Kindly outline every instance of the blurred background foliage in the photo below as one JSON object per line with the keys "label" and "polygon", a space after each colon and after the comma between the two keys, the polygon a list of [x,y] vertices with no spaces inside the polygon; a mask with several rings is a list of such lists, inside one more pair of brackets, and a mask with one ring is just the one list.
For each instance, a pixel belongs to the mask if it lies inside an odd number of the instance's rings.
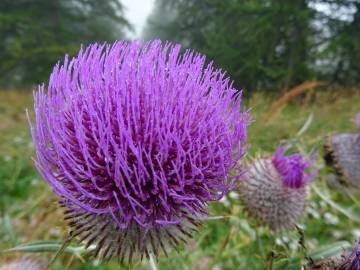
{"label": "blurred background foliage", "polygon": [[78,52],[80,44],[88,44],[92,42],[112,41],[124,38],[126,31],[131,30],[131,26],[123,15],[123,5],[116,0],[18,0],[0,0],[0,85],[5,88],[20,87],[28,87],[46,81],[52,68],[56,62],[62,59],[66,53],[72,55]]}
{"label": "blurred background foliage", "polygon": [[[360,81],[360,0],[229,0],[225,1],[213,0],[155,0],[155,4],[142,35],[145,40],[158,38],[180,43],[185,46],[206,54],[216,65],[225,69],[240,88],[244,88],[250,92],[261,89],[285,91],[307,80],[324,80],[346,86],[357,85]],[[53,65],[67,53],[74,56],[81,44],[88,44],[92,42],[110,42],[117,39],[128,39],[133,28],[124,15],[124,7],[119,0],[1,0],[0,5],[0,84],[1,88],[28,87],[46,81]]]}
{"label": "blurred background foliage", "polygon": [[306,80],[313,79],[319,79],[326,80],[344,85],[357,85],[360,80],[360,40],[359,36],[360,26],[360,2],[356,0],[233,0],[226,1],[207,0],[158,0],[144,32],[145,37],[149,39],[158,37],[178,42],[204,53],[218,65],[226,69],[236,82],[238,87],[243,87],[249,91],[260,89],[269,89],[286,90]]}

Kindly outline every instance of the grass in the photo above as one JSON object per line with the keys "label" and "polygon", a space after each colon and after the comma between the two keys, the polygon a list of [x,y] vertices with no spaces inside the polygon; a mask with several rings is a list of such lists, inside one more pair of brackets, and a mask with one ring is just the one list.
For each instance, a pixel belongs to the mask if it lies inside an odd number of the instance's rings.
{"label": "grass", "polygon": [[[206,221],[200,232],[187,244],[182,246],[179,253],[171,252],[169,258],[161,257],[158,263],[158,269],[267,269],[271,269],[270,264],[275,269],[300,269],[302,264],[306,261],[305,257],[322,248],[328,252],[332,250],[325,247],[343,240],[352,243],[360,234],[360,208],[358,202],[360,198],[357,194],[346,194],[338,190],[330,190],[324,180],[326,169],[321,157],[323,139],[327,134],[335,132],[354,132],[356,128],[353,121],[354,116],[360,109],[360,91],[335,91],[309,92],[305,98],[300,98],[286,105],[280,113],[272,117],[271,121],[266,121],[271,113],[269,109],[273,99],[270,95],[256,94],[244,102],[251,112],[254,121],[248,132],[250,148],[249,156],[270,153],[281,143],[291,144],[295,150],[307,152],[314,148],[320,151],[316,164],[320,168],[319,175],[309,192],[309,202],[306,214],[302,223],[303,234],[296,231],[273,235],[265,228],[257,228],[253,220],[247,218],[235,194],[231,194],[219,203],[210,205],[210,217],[215,217]],[[66,230],[61,213],[56,204],[56,200],[48,186],[42,180],[32,164],[33,147],[24,108],[32,108],[32,97],[30,92],[0,92],[0,250],[5,250],[21,244],[37,240],[63,240]],[[63,254],[54,265],[54,269],[119,269],[116,261],[105,264],[84,258],[73,253]],[[148,261],[132,265],[130,269],[149,269]],[[37,256],[48,261],[55,252],[38,252]],[[19,256],[19,253],[0,253],[0,262],[14,256]],[[307,121],[311,124],[304,131],[302,135],[297,135]],[[299,243],[303,236],[305,250]],[[31,251],[39,251],[40,247],[32,247]],[[121,269],[128,269],[128,265],[122,265]]]}

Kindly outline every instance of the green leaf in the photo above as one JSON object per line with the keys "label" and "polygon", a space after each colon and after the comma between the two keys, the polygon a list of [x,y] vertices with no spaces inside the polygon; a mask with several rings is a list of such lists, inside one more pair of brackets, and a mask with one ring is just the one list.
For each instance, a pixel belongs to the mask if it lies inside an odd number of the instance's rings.
{"label": "green leaf", "polygon": [[[2,252],[27,252],[31,253],[44,252],[56,252],[62,248],[63,242],[55,241],[36,241],[32,242],[19,245],[13,248],[8,249]],[[68,253],[77,257],[78,257],[94,249],[91,246],[87,249],[85,249],[85,246],[69,246],[64,249],[64,253]]]}
{"label": "green leaf", "polygon": [[0,224],[2,223],[3,229],[5,233],[9,238],[9,239],[12,244],[16,244],[17,241],[16,232],[15,232],[13,227],[9,216],[7,215],[5,215],[2,221]]}
{"label": "green leaf", "polygon": [[297,133],[296,135],[299,136],[303,135],[308,129],[310,127],[313,120],[313,113],[311,112],[308,117],[306,121],[302,127]]}
{"label": "green leaf", "polygon": [[351,248],[351,244],[349,242],[345,241],[340,241],[335,243],[320,247],[320,248],[310,253],[309,255],[314,261],[318,261],[324,259],[334,256],[340,253],[346,249]]}
{"label": "green leaf", "polygon": [[344,208],[335,202],[329,197],[320,191],[320,189],[314,185],[312,185],[312,188],[319,197],[330,206],[344,215],[350,219],[360,224],[360,217],[351,211],[348,210]]}

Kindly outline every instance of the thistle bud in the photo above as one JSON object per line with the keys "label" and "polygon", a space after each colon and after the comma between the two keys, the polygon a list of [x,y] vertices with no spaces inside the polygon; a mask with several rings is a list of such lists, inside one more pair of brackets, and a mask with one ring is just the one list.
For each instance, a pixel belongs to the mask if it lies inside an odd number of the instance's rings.
{"label": "thistle bud", "polygon": [[297,153],[290,156],[286,157],[283,148],[279,147],[275,154],[271,157],[255,159],[251,165],[246,175],[245,179],[241,180],[239,188],[240,198],[249,215],[256,219],[260,224],[267,225],[271,230],[276,231],[283,229],[292,229],[303,216],[306,204],[306,186],[315,176],[304,171],[312,165],[310,161],[303,158]]}

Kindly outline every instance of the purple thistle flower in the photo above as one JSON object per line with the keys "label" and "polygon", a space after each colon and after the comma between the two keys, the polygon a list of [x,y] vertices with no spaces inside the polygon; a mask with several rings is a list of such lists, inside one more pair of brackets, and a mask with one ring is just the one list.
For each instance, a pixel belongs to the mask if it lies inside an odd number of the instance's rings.
{"label": "purple thistle flower", "polygon": [[291,188],[298,188],[305,187],[303,186],[314,178],[314,175],[306,174],[304,170],[312,166],[310,160],[303,159],[300,154],[296,153],[286,157],[284,149],[280,146],[277,150],[272,160],[273,165],[281,176],[283,181],[284,185]]}
{"label": "purple thistle flower", "polygon": [[311,261],[308,266],[304,269],[311,270],[319,269],[330,270],[360,270],[360,237],[357,242],[353,248],[350,252],[345,251],[338,254],[334,256],[315,262]]}
{"label": "purple thistle flower", "polygon": [[92,45],[80,51],[71,61],[66,56],[63,65],[56,65],[51,75],[47,90],[41,85],[35,96],[35,126],[31,127],[36,153],[36,167],[67,209],[65,219],[70,221],[71,237],[80,236],[87,246],[96,245],[95,255],[108,259],[117,255],[122,261],[126,255],[131,263],[133,255],[148,256],[150,252],[157,256],[161,249],[165,254],[168,245],[176,246],[200,224],[199,218],[207,214],[207,203],[220,199],[233,188],[241,173],[229,176],[229,171],[234,169],[246,150],[246,130],[250,121],[247,112],[240,112],[241,97],[234,98],[236,91],[223,71],[212,68],[212,64],[205,64],[205,56],[188,50],[182,55],[180,45],[162,44],[159,40],[143,44],[139,42],[117,42],[112,45]]}
{"label": "purple thistle flower", "polygon": [[360,237],[350,253],[344,256],[344,258],[338,269],[341,270],[360,270]]}
{"label": "purple thistle flower", "polygon": [[283,229],[292,229],[303,216],[306,204],[306,185],[314,178],[315,174],[305,173],[305,170],[311,166],[311,162],[303,158],[300,154],[296,154],[286,157],[283,148],[279,147],[273,156],[264,158],[255,159],[251,165],[245,179],[241,180],[239,187],[240,198],[248,214],[253,217],[261,224],[268,225],[271,230],[276,231]]}
{"label": "purple thistle flower", "polygon": [[360,112],[356,117],[356,122],[359,129],[357,133],[344,133],[334,134],[327,137],[324,145],[325,155],[324,157],[327,165],[331,167],[335,173],[340,179],[340,183],[345,185],[347,187],[356,189],[360,189],[360,143]]}

